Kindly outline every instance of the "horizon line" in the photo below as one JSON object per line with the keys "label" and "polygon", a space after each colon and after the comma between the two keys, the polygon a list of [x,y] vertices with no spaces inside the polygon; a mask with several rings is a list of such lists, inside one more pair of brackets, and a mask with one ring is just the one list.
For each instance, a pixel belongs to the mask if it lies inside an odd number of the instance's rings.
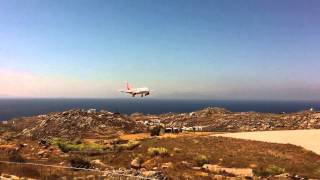
{"label": "horizon line", "polygon": [[319,100],[309,99],[227,99],[229,98],[224,99],[204,98],[168,98],[156,97],[150,98],[152,97],[146,98],[142,98],[136,97],[138,98],[122,97],[14,97],[8,96],[10,97],[0,97],[0,101],[2,99],[33,99],[35,100],[40,99],[48,99],[46,100],[55,99],[59,99],[74,100],[79,99],[90,100],[100,100],[98,99],[105,100],[109,100],[107,99],[114,100],[161,100],[185,100],[204,101],[286,101],[290,102],[295,101],[303,101],[316,102],[320,102],[320,98]]}

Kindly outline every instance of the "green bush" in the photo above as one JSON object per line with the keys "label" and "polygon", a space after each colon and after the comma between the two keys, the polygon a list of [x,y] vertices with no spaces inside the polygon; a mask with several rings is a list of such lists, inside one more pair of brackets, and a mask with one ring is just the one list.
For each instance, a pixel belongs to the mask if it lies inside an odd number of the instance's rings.
{"label": "green bush", "polygon": [[152,148],[148,148],[148,152],[152,157],[157,156],[168,156],[169,154],[168,150],[166,148],[162,147],[157,148],[151,147]]}
{"label": "green bush", "polygon": [[74,145],[67,143],[59,143],[58,146],[61,151],[65,153],[69,152],[70,151],[79,151],[80,149],[80,147],[76,145]]}
{"label": "green bush", "polygon": [[65,153],[72,151],[102,151],[104,150],[104,146],[94,143],[83,143],[79,141],[66,141],[61,139],[55,138],[54,137],[51,141],[51,144],[59,147],[60,150]]}
{"label": "green bush", "polygon": [[202,155],[197,155],[194,159],[195,162],[197,166],[201,167],[202,166],[205,164],[208,164],[209,162],[208,158],[206,157],[208,156]]}

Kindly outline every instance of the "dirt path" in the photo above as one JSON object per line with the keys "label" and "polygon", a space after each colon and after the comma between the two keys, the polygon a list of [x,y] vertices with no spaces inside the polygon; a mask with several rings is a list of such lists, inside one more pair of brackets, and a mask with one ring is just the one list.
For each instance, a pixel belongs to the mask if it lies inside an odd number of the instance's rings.
{"label": "dirt path", "polygon": [[213,136],[219,136],[236,138],[252,140],[268,142],[276,143],[280,143],[287,144],[287,143],[299,146],[301,146],[318,154],[320,154],[320,139],[319,141],[320,134],[320,130],[318,129],[314,129],[312,130],[293,130],[273,131],[269,131],[249,132],[231,133],[212,135]]}

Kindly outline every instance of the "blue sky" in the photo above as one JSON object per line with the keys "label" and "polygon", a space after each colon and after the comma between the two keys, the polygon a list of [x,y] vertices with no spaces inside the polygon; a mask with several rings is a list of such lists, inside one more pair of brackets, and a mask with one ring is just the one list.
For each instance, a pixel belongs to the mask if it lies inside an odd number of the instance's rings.
{"label": "blue sky", "polygon": [[320,83],[319,79],[320,55],[320,2],[315,0],[302,1],[288,0],[235,1],[229,0],[220,1],[208,0],[199,1],[193,0],[165,0],[161,1],[139,0],[135,1],[123,0],[53,0],[31,0],[27,1],[1,0],[0,5],[0,79],[1,86],[0,96],[37,97],[124,97],[115,90],[121,88],[126,80],[137,86],[147,86],[155,90],[153,96],[159,98],[254,99],[320,99]]}

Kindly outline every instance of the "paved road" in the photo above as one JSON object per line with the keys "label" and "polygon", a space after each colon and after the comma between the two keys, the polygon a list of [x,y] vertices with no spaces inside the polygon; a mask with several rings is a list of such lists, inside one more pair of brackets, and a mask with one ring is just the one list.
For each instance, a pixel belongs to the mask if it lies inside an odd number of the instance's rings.
{"label": "paved road", "polygon": [[250,132],[230,133],[213,135],[213,136],[217,136],[230,137],[244,139],[260,141],[278,143],[288,144],[286,143],[293,144],[299,146],[301,146],[316,153],[320,155],[320,129],[316,130],[294,130],[272,131],[268,131]]}

